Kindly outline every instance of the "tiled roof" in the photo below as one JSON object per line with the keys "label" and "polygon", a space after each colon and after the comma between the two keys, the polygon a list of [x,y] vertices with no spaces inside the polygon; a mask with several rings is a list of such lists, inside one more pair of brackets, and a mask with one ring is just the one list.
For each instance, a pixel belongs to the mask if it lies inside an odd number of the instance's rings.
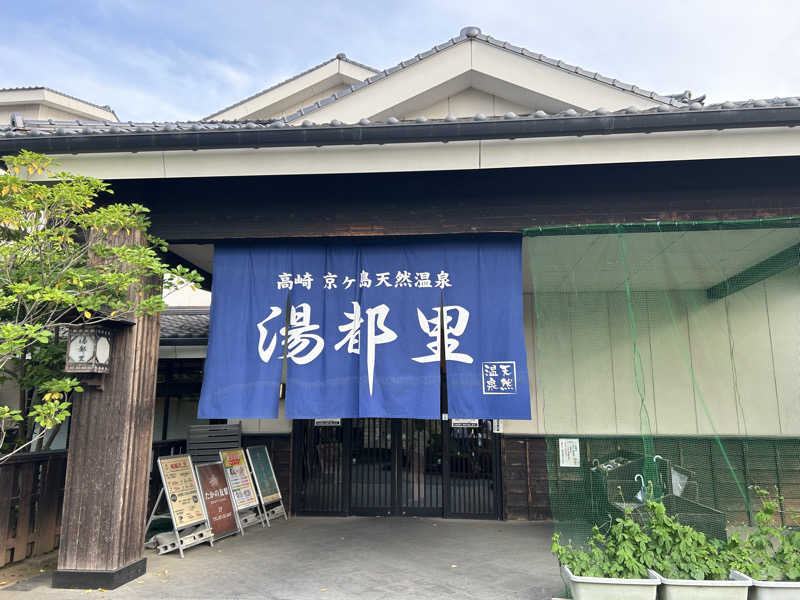
{"label": "tiled roof", "polygon": [[471,117],[459,118],[449,115],[442,119],[427,119],[423,117],[408,121],[401,121],[394,117],[390,117],[384,121],[373,121],[363,118],[356,123],[348,124],[335,119],[328,123],[317,124],[307,119],[298,124],[288,124],[281,119],[269,120],[204,122],[200,121],[156,122],[121,122],[76,120],[66,121],[44,120],[24,120],[17,114],[9,125],[0,125],[0,138],[57,137],[75,137],[108,135],[165,134],[185,133],[201,135],[214,132],[276,129],[301,130],[348,128],[369,128],[399,125],[437,124],[503,121],[544,121],[595,118],[600,119],[612,116],[678,114],[716,113],[752,111],[755,116],[757,111],[765,109],[800,107],[800,98],[795,97],[739,101],[705,105],[695,102],[678,106],[662,105],[644,110],[634,107],[613,111],[600,108],[589,111],[570,109],[551,115],[540,110],[528,115],[506,114],[502,116],[489,116],[479,113]]}
{"label": "tiled roof", "polygon": [[532,52],[526,49],[484,34],[476,27],[466,27],[461,30],[459,35],[422,53],[401,62],[341,91],[301,109],[285,118],[286,122],[291,122],[309,114],[369,85],[379,81],[399,71],[411,66],[455,45],[473,40],[477,40],[539,62],[643,97],[672,106],[684,106],[691,95],[687,93],[671,96],[663,95],[587,70],[541,54]]}
{"label": "tiled roof", "polygon": [[22,119],[18,116],[8,125],[0,125],[0,136],[12,137],[19,136],[76,135],[171,132],[181,131],[197,132],[226,129],[254,129],[267,127],[275,121],[222,121],[206,122],[202,121],[148,122],[133,122],[93,121],[80,119],[67,121]]}
{"label": "tiled roof", "polygon": [[99,105],[45,86],[21,86],[17,87],[0,88],[0,93],[11,91],[22,91],[45,90],[82,103],[103,110],[110,112],[116,117],[117,116],[113,109],[108,105]]}
{"label": "tiled roof", "polygon": [[170,308],[162,313],[160,319],[161,326],[160,333],[161,340],[195,340],[202,344],[208,337],[210,317],[208,308]]}
{"label": "tiled roof", "polygon": [[350,59],[343,53],[339,53],[334,57],[316,65],[291,77],[277,83],[269,87],[255,93],[231,105],[216,111],[202,120],[206,121],[211,119],[216,115],[227,111],[288,83],[316,70],[336,60],[341,60],[373,72],[377,72],[379,70]]}

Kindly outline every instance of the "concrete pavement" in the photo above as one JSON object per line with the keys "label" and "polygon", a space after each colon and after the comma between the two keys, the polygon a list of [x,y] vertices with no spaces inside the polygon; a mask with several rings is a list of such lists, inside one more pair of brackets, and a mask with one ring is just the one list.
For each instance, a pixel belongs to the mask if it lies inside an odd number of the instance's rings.
{"label": "concrete pavement", "polygon": [[205,544],[187,550],[183,561],[177,552],[161,556],[148,549],[148,574],[113,591],[57,590],[50,588],[50,574],[42,575],[3,590],[3,598],[25,600],[95,598],[99,597],[120,600],[136,598],[194,599],[347,600],[471,598],[545,600],[562,594],[563,588],[554,558],[549,553],[552,525],[544,523],[414,518],[353,517],[344,518],[300,517],[273,522],[270,529],[249,528],[244,537],[236,536],[218,541],[213,548]]}

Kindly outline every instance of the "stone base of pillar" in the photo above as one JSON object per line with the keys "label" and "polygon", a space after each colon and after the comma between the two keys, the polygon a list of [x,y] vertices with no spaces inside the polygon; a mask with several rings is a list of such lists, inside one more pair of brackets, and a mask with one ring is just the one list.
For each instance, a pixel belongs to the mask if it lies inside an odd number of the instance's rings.
{"label": "stone base of pillar", "polygon": [[145,574],[147,558],[143,558],[119,569],[112,571],[80,570],[58,570],[53,573],[52,588],[89,589],[101,588],[109,590],[114,589]]}

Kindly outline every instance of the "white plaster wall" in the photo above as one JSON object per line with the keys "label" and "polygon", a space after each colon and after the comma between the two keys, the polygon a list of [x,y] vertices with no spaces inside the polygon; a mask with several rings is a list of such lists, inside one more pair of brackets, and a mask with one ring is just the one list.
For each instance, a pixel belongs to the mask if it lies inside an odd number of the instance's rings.
{"label": "white plaster wall", "polygon": [[[38,119],[44,120],[49,119],[60,121],[70,121],[78,119],[89,120],[85,114],[70,111],[61,109],[46,105],[39,106]],[[116,121],[115,119],[111,119],[112,121]]]}
{"label": "white plaster wall", "polygon": [[211,298],[211,294],[209,291],[198,289],[193,290],[188,286],[165,294],[164,299],[167,305],[173,307],[205,307],[210,306]]}
{"label": "white plaster wall", "polygon": [[[800,437],[800,268],[794,268],[719,300],[707,300],[704,291],[641,292],[632,294],[632,308],[636,324],[636,346],[641,357],[642,391],[652,433],[664,435],[708,434]],[[507,434],[639,434],[641,396],[635,385],[633,342],[626,295],[622,292],[525,295],[525,325],[531,375],[533,418],[529,421],[504,421]],[[540,314],[535,326],[534,299]]]}
{"label": "white plaster wall", "polygon": [[[173,178],[193,177],[386,172],[426,171],[590,164],[596,164],[790,156],[800,155],[800,127],[774,127],[770,128],[749,128],[715,131],[699,131],[559,137],[507,140],[479,140],[459,142],[281,148],[260,148],[128,153],[121,152],[53,155],[66,171],[107,179]],[[316,121],[322,122],[314,112]]]}
{"label": "white plaster wall", "polygon": [[333,60],[295,77],[241,102],[211,115],[208,120],[242,120],[266,118],[290,114],[317,101],[375,74],[372,70],[364,68],[344,60]]}
{"label": "white plaster wall", "polygon": [[488,116],[501,116],[510,111],[520,115],[531,114],[536,109],[512,102],[501,97],[472,88],[470,88],[440,100],[420,110],[415,110],[402,116],[402,120],[412,120],[422,115],[430,119],[443,118],[449,114],[459,117],[472,117],[478,113],[482,113]]}
{"label": "white plaster wall", "polygon": [[90,117],[81,112],[74,112],[43,104],[11,104],[0,106],[0,124],[6,124],[10,123],[10,115],[14,113],[20,113],[25,120],[43,120],[50,119],[58,121],[70,121],[78,119],[91,120],[96,120],[99,118],[105,118],[116,123],[116,121],[110,113],[97,115]]}
{"label": "white plaster wall", "polygon": [[269,106],[264,109],[255,112],[244,118],[255,119],[264,119],[284,117],[292,114],[302,108],[305,108],[322,99],[330,97],[335,93],[343,90],[349,86],[349,84],[342,83],[317,91],[309,90],[309,95],[304,95],[294,100],[289,105],[277,107]]}
{"label": "white plaster wall", "polygon": [[241,423],[243,433],[268,433],[272,434],[283,433],[291,433],[292,429],[292,420],[285,417],[285,402],[280,400],[279,409],[279,416],[275,419],[229,419],[227,423]]}
{"label": "white plaster wall", "polygon": [[34,104],[11,104],[0,106],[0,124],[9,124],[10,120],[11,114],[18,113],[22,115],[23,119],[40,119],[40,105]]}

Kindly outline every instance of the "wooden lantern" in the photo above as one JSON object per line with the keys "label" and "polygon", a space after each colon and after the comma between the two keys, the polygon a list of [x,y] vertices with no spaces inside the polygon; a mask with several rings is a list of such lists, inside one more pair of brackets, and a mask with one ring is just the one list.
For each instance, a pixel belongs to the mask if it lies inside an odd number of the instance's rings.
{"label": "wooden lantern", "polygon": [[111,347],[113,335],[110,328],[99,325],[85,325],[69,329],[67,344],[67,351],[65,371],[72,373],[108,373],[110,369]]}

